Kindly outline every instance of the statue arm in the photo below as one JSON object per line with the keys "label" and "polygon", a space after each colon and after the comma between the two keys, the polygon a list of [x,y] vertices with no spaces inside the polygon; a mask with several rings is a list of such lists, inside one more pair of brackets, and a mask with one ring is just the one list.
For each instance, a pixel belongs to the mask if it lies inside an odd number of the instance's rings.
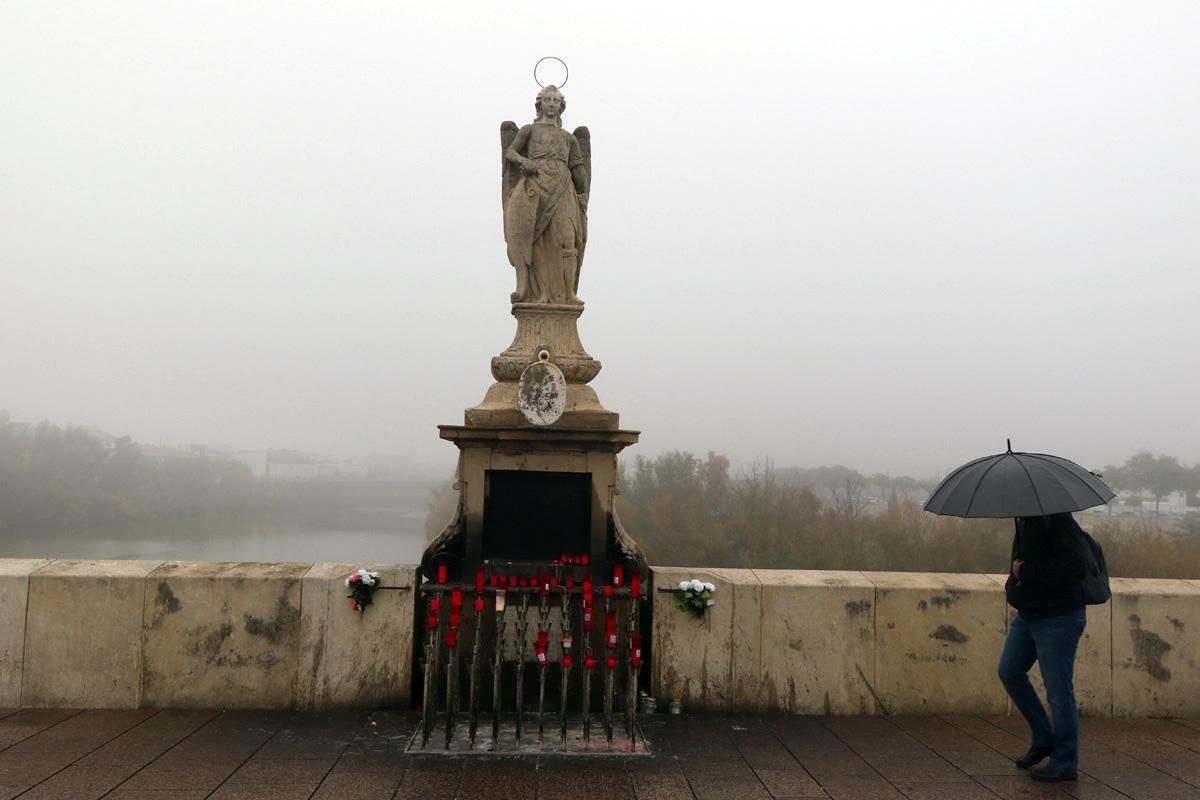
{"label": "statue arm", "polygon": [[527,174],[535,174],[537,170],[536,165],[521,153],[526,150],[532,127],[527,125],[520,129],[512,143],[505,152],[505,159],[509,162],[518,166]]}

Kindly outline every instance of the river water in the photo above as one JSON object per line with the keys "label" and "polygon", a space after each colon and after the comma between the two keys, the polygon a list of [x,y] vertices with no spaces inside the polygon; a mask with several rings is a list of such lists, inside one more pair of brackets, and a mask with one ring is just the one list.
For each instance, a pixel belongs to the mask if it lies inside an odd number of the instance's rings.
{"label": "river water", "polygon": [[318,508],[290,508],[286,511],[193,517],[101,527],[9,532],[0,535],[0,558],[131,559],[283,562],[418,563],[426,543],[424,524],[430,509],[426,494],[412,498],[400,498],[400,504]]}

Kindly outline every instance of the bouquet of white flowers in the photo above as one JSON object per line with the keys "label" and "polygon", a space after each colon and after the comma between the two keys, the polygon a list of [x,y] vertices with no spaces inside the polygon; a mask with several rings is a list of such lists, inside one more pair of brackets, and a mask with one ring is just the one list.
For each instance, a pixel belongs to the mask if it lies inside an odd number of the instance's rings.
{"label": "bouquet of white flowers", "polygon": [[680,610],[690,612],[702,618],[707,608],[713,606],[716,602],[712,596],[717,589],[714,584],[694,579],[681,581],[674,593],[678,601]]}
{"label": "bouquet of white flowers", "polygon": [[361,614],[367,606],[371,604],[373,595],[378,588],[379,578],[378,573],[359,568],[345,580],[345,586],[352,591],[347,597],[351,599],[351,608]]}

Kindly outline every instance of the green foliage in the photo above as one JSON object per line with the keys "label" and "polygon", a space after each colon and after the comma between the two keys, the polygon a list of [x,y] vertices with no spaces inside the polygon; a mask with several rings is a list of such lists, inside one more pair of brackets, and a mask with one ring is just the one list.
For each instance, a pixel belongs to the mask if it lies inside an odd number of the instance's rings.
{"label": "green foliage", "polygon": [[679,610],[691,613],[696,616],[702,618],[708,605],[708,601],[712,596],[710,592],[706,590],[698,592],[690,589],[675,589],[674,594],[677,601]]}
{"label": "green foliage", "polygon": [[161,460],[147,458],[134,441],[125,436],[108,445],[82,428],[63,428],[44,422],[31,429],[5,421],[0,424],[0,531],[22,531],[75,526],[79,528],[159,518],[245,510],[262,507],[271,501],[270,489],[257,483],[246,466],[237,462],[182,455]]}
{"label": "green foliage", "polygon": [[[905,495],[872,513],[848,515],[831,499],[821,500],[810,486],[799,486],[798,472],[759,465],[731,475],[728,458],[712,453],[702,460],[687,452],[672,452],[651,460],[638,457],[630,471],[622,467],[622,490],[617,507],[625,527],[641,543],[651,564],[682,566],[1004,573],[1008,567],[1013,529],[1012,520],[963,519],[925,514],[914,496]],[[1113,522],[1096,525],[1095,536],[1104,545],[1111,575],[1133,577],[1200,577],[1200,536],[1163,532],[1150,524],[1132,525]]]}
{"label": "green foliage", "polygon": [[1121,487],[1135,491],[1144,490],[1148,491],[1154,496],[1156,516],[1162,498],[1176,491],[1187,491],[1191,488],[1192,472],[1180,464],[1175,456],[1157,455],[1147,451],[1132,455],[1119,470],[1118,478],[1125,484]]}

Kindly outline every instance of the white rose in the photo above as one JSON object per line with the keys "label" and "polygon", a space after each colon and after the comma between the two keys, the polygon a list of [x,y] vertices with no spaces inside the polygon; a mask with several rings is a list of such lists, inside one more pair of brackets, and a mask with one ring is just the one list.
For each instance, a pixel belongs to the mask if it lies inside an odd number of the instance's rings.
{"label": "white rose", "polygon": [[714,584],[706,582],[704,585],[704,590],[714,594],[716,588]]}
{"label": "white rose", "polygon": [[691,587],[691,581],[688,580],[684,580],[679,583],[679,590],[684,591],[688,591]]}
{"label": "white rose", "polygon": [[350,586],[350,580],[348,577],[344,582],[346,587],[349,588]]}
{"label": "white rose", "polygon": [[704,584],[697,579],[693,579],[690,583],[691,590],[698,593],[704,591]]}

